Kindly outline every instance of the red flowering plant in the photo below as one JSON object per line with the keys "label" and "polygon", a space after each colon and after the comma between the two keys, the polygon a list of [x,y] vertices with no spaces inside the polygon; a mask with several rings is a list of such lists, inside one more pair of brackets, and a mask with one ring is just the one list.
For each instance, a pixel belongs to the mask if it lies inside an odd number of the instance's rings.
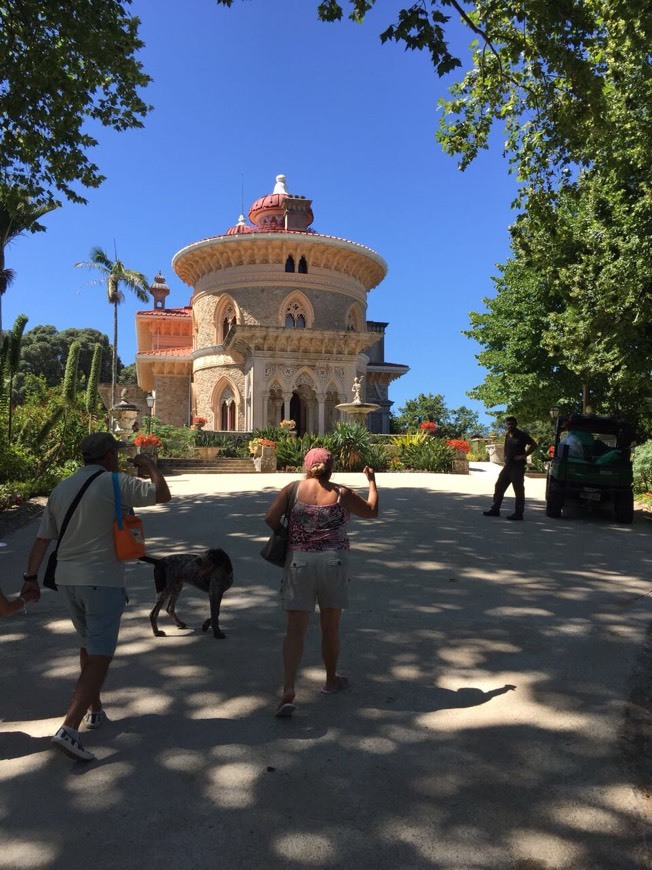
{"label": "red flowering plant", "polygon": [[162,444],[161,440],[158,436],[150,434],[141,434],[134,438],[133,443],[140,448],[149,447],[160,448]]}
{"label": "red flowering plant", "polygon": [[453,449],[468,454],[471,448],[469,442],[465,440],[461,439],[451,439],[446,441],[446,444]]}
{"label": "red flowering plant", "polygon": [[419,424],[419,429],[429,434],[433,434],[437,431],[438,425],[433,421],[425,421]]}
{"label": "red flowering plant", "polygon": [[192,425],[201,427],[206,425],[207,421],[207,419],[200,416],[195,416],[192,421]]}

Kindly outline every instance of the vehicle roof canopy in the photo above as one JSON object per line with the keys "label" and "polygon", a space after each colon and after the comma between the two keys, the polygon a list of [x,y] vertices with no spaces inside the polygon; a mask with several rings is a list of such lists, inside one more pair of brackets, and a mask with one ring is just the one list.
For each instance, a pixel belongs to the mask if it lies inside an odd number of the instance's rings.
{"label": "vehicle roof canopy", "polygon": [[601,434],[607,434],[619,436],[631,435],[633,438],[633,428],[629,422],[621,418],[609,416],[593,415],[572,414],[570,415],[560,415],[557,422],[557,432],[569,429]]}

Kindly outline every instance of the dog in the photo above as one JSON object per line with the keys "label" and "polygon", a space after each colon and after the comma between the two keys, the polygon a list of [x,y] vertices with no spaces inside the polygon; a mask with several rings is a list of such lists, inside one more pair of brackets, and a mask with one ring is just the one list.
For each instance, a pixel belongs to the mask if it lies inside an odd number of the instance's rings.
{"label": "dog", "polygon": [[207,593],[210,601],[210,617],[202,625],[202,631],[206,632],[211,626],[214,638],[221,639],[227,637],[219,626],[220,607],[223,595],[233,584],[233,568],[230,558],[223,549],[208,549],[200,554],[174,554],[160,558],[144,556],[138,560],[154,565],[154,579],[157,596],[155,605],[149,616],[154,636],[158,637],[165,636],[165,632],[158,629],[158,614],[167,600],[166,610],[178,628],[183,629],[188,627],[178,617],[175,610],[176,601],[183,587],[187,583]]}

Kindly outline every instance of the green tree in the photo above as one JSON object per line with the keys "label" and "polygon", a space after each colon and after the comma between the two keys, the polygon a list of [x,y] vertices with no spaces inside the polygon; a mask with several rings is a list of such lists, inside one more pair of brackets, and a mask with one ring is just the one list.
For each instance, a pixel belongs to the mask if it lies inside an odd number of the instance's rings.
{"label": "green tree", "polygon": [[135,363],[131,363],[130,365],[124,366],[120,372],[118,380],[119,384],[137,384],[137,372]]}
{"label": "green tree", "polygon": [[[38,220],[53,209],[54,205],[36,204],[25,191],[19,188],[8,189],[0,182],[0,347],[2,343],[2,297],[15,279],[15,272],[6,266],[6,252],[8,245],[24,232],[33,232],[45,231],[45,227]],[[3,100],[0,96],[0,105]]]}
{"label": "green tree", "polygon": [[[110,382],[112,369],[111,348],[108,336],[96,330],[88,328],[70,328],[59,332],[53,325],[38,325],[23,335],[21,358],[14,384],[13,401],[19,403],[25,401],[26,390],[32,378],[43,378],[46,385],[50,387],[58,386],[63,380],[66,362],[71,344],[76,341],[80,344],[79,361],[79,381],[87,383],[90,376],[95,347],[99,344],[103,351],[100,372],[100,382]],[[122,371],[122,363],[118,357],[118,372]]]}
{"label": "green tree", "polygon": [[393,418],[393,428],[400,432],[404,431],[416,432],[422,423],[433,422],[437,424],[436,434],[444,439],[457,438],[483,432],[484,428],[480,423],[478,414],[465,406],[452,410],[447,407],[444,397],[440,394],[426,394],[421,393],[414,399],[408,400],[405,404]]}
{"label": "green tree", "polygon": [[[527,198],[532,188],[554,189],[567,165],[590,166],[609,144],[615,131],[607,112],[614,91],[626,92],[640,113],[646,113],[650,96],[640,86],[641,78],[650,78],[649,46],[652,38],[652,22],[647,3],[602,0],[586,3],[521,0],[511,4],[500,0],[477,0],[468,4],[452,0],[419,0],[400,10],[380,35],[381,42],[394,41],[411,50],[427,51],[439,76],[461,69],[463,77],[449,86],[449,98],[440,100],[441,113],[437,137],[447,153],[458,156],[462,170],[487,146],[495,122],[504,127],[504,148],[520,181],[524,183],[521,193]],[[346,10],[350,19],[360,23],[376,5],[376,0],[322,0],[316,4],[318,16],[325,21],[341,20]],[[458,40],[459,25],[451,22],[451,14],[469,31],[470,55],[462,60],[450,45]],[[217,0],[221,5],[232,6],[234,0]]]}
{"label": "green tree", "polygon": [[89,433],[92,431],[93,417],[98,405],[98,391],[103,353],[101,345],[96,344],[94,350],[90,374],[87,383],[85,403],[85,409],[89,416]]}
{"label": "green tree", "polygon": [[100,271],[104,277],[95,283],[105,283],[108,301],[114,308],[114,334],[112,350],[112,382],[111,403],[113,407],[116,403],[116,391],[118,368],[118,305],[125,299],[121,288],[125,287],[134,292],[138,299],[142,302],[147,302],[149,298],[149,283],[147,279],[142,273],[126,268],[119,259],[111,260],[101,248],[96,247],[91,250],[89,261],[76,263],[76,267],[83,267]]}
{"label": "green tree", "polygon": [[0,408],[7,420],[7,429],[6,433],[7,441],[11,442],[12,432],[12,393],[13,381],[16,375],[20,358],[22,337],[28,318],[24,315],[20,315],[16,320],[13,328],[0,348]]}
{"label": "green tree", "polygon": [[137,93],[151,81],[135,56],[144,45],[138,36],[139,19],[126,13],[129,0],[73,0],[63,3],[34,0],[3,0],[0,4],[0,32],[3,38],[0,53],[0,115],[3,119],[0,135],[0,187],[25,191],[32,200],[53,203],[56,190],[72,201],[85,202],[77,187],[96,188],[103,180],[98,167],[88,159],[86,152],[98,143],[91,133],[98,124],[119,131],[142,126],[142,120],[150,109]]}
{"label": "green tree", "polygon": [[627,164],[624,155],[618,170],[596,166],[581,172],[579,178],[552,197],[533,197],[512,229],[512,255],[495,281],[498,295],[493,299],[485,299],[486,312],[470,314],[472,327],[467,333],[484,347],[477,359],[489,371],[484,383],[470,393],[490,406],[506,404],[513,413],[532,419],[543,418],[553,405],[570,411],[590,404],[595,411],[628,416],[642,432],[649,431],[652,421],[645,399],[650,394],[652,345],[652,208],[646,169]]}

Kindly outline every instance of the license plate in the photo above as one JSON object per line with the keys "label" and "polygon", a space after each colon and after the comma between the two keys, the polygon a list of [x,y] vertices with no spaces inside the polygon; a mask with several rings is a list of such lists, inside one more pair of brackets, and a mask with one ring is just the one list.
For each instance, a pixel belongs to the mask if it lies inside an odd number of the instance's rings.
{"label": "license plate", "polygon": [[586,500],[595,501],[600,501],[601,497],[601,492],[598,490],[581,489],[580,493],[580,497]]}

